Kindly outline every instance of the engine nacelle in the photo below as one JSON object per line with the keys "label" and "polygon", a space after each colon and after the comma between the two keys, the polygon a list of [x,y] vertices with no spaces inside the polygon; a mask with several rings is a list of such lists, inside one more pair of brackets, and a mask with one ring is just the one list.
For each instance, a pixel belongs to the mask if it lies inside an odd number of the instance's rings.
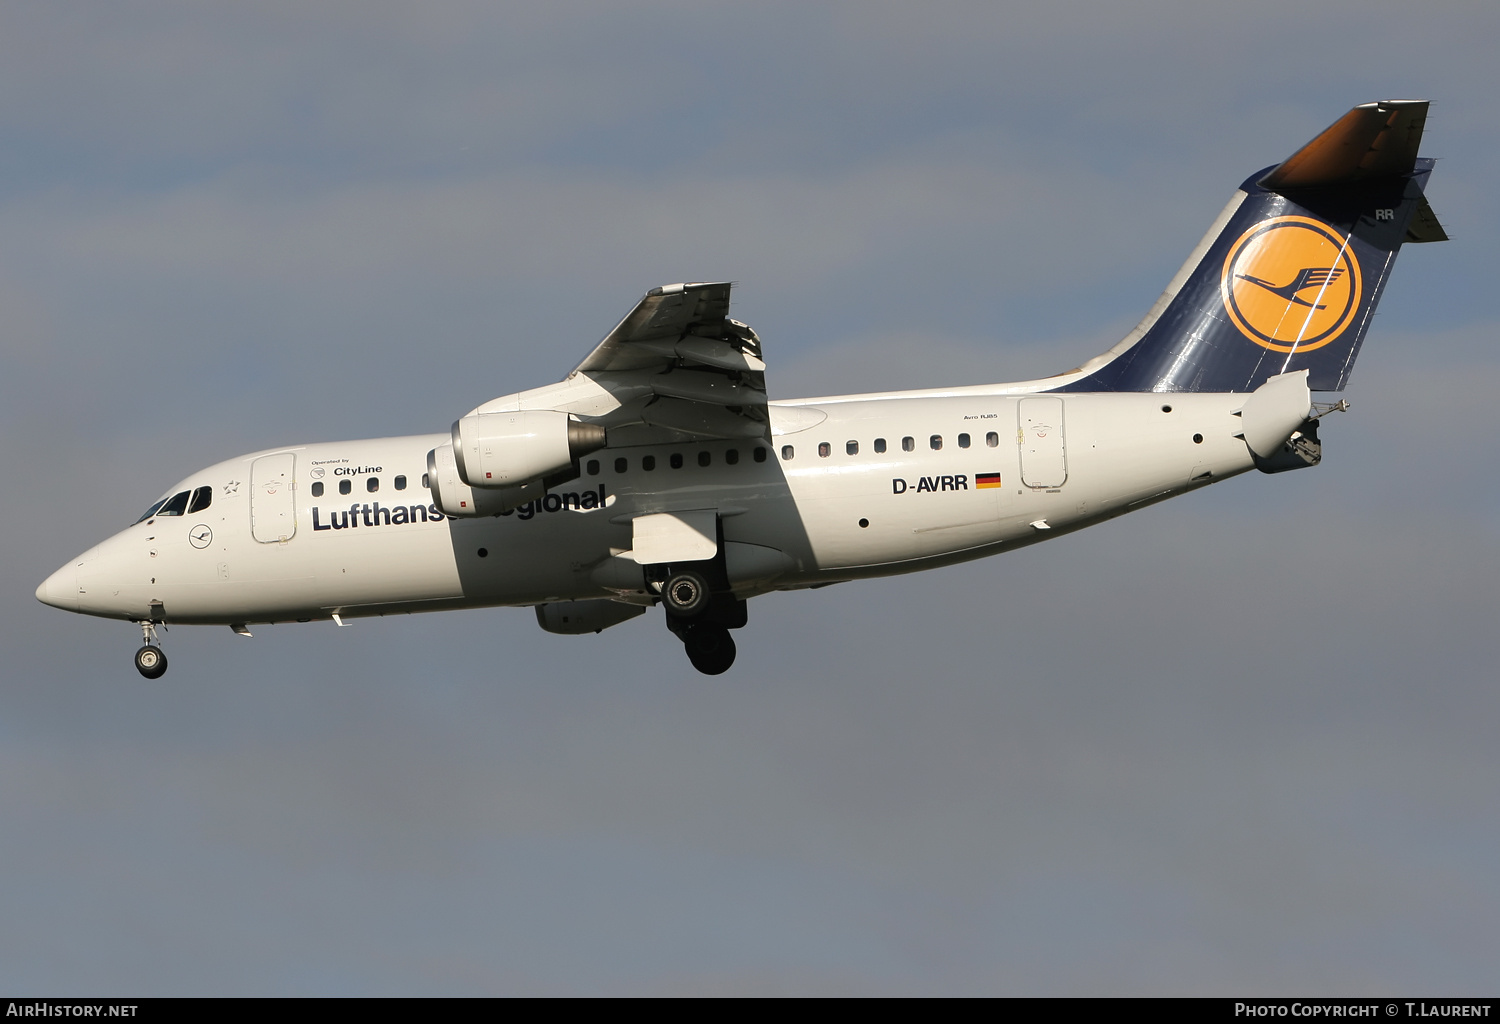
{"label": "engine nacelle", "polygon": [[573,421],[566,413],[550,410],[469,414],[454,423],[452,430],[452,448],[459,477],[467,486],[481,488],[507,488],[559,473],[583,455],[605,446],[606,438],[604,427]]}
{"label": "engine nacelle", "polygon": [[604,629],[644,614],[646,607],[604,599],[587,599],[543,604],[535,606],[538,624],[546,631],[557,634],[572,635],[600,632]]}
{"label": "engine nacelle", "polygon": [[428,453],[428,474],[431,493],[439,509],[446,515],[458,518],[466,518],[502,514],[546,493],[546,484],[541,480],[533,480],[514,487],[479,489],[469,487],[460,476],[452,445],[442,445]]}

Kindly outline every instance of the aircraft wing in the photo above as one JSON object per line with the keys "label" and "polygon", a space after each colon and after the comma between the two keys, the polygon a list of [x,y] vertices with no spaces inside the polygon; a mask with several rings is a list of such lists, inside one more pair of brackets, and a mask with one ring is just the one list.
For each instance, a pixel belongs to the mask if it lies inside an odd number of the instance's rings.
{"label": "aircraft wing", "polygon": [[615,396],[621,405],[617,413],[606,418],[617,422],[632,420],[701,437],[746,438],[769,436],[765,382],[760,340],[748,326],[728,317],[731,287],[730,282],[677,284],[653,288],[568,377],[571,382],[582,374]]}

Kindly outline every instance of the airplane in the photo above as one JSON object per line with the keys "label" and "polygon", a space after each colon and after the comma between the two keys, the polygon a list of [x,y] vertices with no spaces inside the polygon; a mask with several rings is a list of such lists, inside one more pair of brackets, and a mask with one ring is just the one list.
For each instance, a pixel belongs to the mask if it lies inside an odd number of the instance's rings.
{"label": "airplane", "polygon": [[167,624],[223,624],[246,636],[252,624],[322,621],[459,608],[531,605],[541,629],[560,634],[597,633],[659,607],[694,668],[710,676],[730,669],[753,596],[905,573],[981,558],[1061,536],[1253,470],[1269,474],[1312,467],[1321,461],[1320,423],[1344,388],[1401,244],[1447,239],[1423,193],[1435,161],[1417,155],[1429,103],[1394,99],[1356,106],[1283,162],[1246,178],[1141,322],[1112,349],[1059,375],[1024,382],[769,401],[762,344],[753,329],[729,316],[731,283],[682,283],[653,288],[562,382],[490,400],[457,419],[448,433],[296,445],[258,451],[207,467],[174,485],[129,527],[70,560],[36,588],[39,601],[68,611],[134,622],[142,632],[135,668],[152,680],[168,667],[156,630]]}

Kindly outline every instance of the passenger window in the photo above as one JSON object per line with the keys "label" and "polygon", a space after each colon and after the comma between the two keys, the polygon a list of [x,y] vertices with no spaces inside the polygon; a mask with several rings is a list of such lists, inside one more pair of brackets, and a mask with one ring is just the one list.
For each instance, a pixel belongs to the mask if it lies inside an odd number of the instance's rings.
{"label": "passenger window", "polygon": [[674,469],[679,469],[683,467],[684,461],[682,453],[676,452],[671,454],[669,461],[670,467]]}
{"label": "passenger window", "polygon": [[626,472],[628,467],[628,460],[623,457],[619,457],[614,460],[614,472],[618,474],[622,474]]}
{"label": "passenger window", "polygon": [[818,444],[818,456],[824,458],[829,457],[831,453],[831,445],[826,442]]}
{"label": "passenger window", "polygon": [[725,460],[728,465],[736,465],[739,460],[739,453],[737,449],[730,448],[725,453]]}
{"label": "passenger window", "polygon": [[342,495],[347,495],[351,493],[352,487],[352,481],[346,478],[339,481],[339,493]]}
{"label": "passenger window", "polygon": [[165,502],[155,514],[160,517],[175,516],[181,516],[185,514],[190,494],[188,490],[174,495]]}
{"label": "passenger window", "polygon": [[706,467],[710,465],[711,461],[711,453],[708,451],[700,451],[697,456],[697,460],[700,467]]}
{"label": "passenger window", "polygon": [[430,490],[430,481],[428,473],[424,473],[421,478],[422,488]]}
{"label": "passenger window", "polygon": [[914,451],[915,445],[914,438],[910,436],[907,436],[902,438],[902,450],[908,452]]}
{"label": "passenger window", "polygon": [[873,445],[874,452],[882,454],[887,451],[887,443],[885,438],[875,438]]}
{"label": "passenger window", "polygon": [[794,447],[791,445],[784,445],[781,450],[781,457],[783,461],[791,461],[794,457]]}
{"label": "passenger window", "polygon": [[314,481],[311,486],[311,493],[313,497],[321,497],[324,492],[324,483],[321,481]]}
{"label": "passenger window", "polygon": [[642,457],[641,466],[644,471],[654,471],[656,462],[654,455],[646,455]]}
{"label": "passenger window", "polygon": [[753,454],[753,458],[755,462],[762,463],[766,461],[767,455],[766,449],[763,447],[755,447]]}
{"label": "passenger window", "polygon": [[600,471],[600,461],[590,459],[586,465],[586,470],[589,475],[594,476],[598,475]]}
{"label": "passenger window", "polygon": [[859,444],[857,440],[851,440],[846,443],[846,454],[851,455],[857,455],[859,450]]}
{"label": "passenger window", "polygon": [[398,491],[405,490],[407,486],[407,479],[405,475],[397,475],[393,480],[394,489]]}
{"label": "passenger window", "polygon": [[930,446],[932,450],[941,450],[943,446],[943,440],[941,435],[932,435],[930,438]]}
{"label": "passenger window", "polygon": [[196,489],[193,494],[188,513],[194,514],[209,507],[212,499],[212,489],[208,486],[203,486]]}
{"label": "passenger window", "polygon": [[990,447],[997,447],[999,443],[998,433],[994,432],[990,432],[986,434],[986,445]]}
{"label": "passenger window", "polygon": [[967,433],[962,433],[958,435],[958,447],[965,449],[970,447],[970,435]]}
{"label": "passenger window", "polygon": [[377,477],[368,477],[366,483],[367,492],[373,493],[379,491],[379,481]]}

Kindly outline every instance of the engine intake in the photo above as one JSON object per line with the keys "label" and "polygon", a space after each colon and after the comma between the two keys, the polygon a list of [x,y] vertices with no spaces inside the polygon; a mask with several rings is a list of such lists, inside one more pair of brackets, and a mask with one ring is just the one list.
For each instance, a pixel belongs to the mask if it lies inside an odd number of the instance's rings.
{"label": "engine intake", "polygon": [[542,480],[533,480],[511,487],[478,489],[469,487],[461,478],[452,445],[442,445],[429,452],[427,461],[430,487],[435,503],[444,514],[458,518],[499,515],[545,494],[547,484]]}
{"label": "engine intake", "polygon": [[470,414],[455,422],[452,429],[452,451],[459,479],[471,488],[509,488],[556,474],[569,467],[581,456],[606,446],[606,433],[602,426],[574,421],[566,413],[548,410]]}

